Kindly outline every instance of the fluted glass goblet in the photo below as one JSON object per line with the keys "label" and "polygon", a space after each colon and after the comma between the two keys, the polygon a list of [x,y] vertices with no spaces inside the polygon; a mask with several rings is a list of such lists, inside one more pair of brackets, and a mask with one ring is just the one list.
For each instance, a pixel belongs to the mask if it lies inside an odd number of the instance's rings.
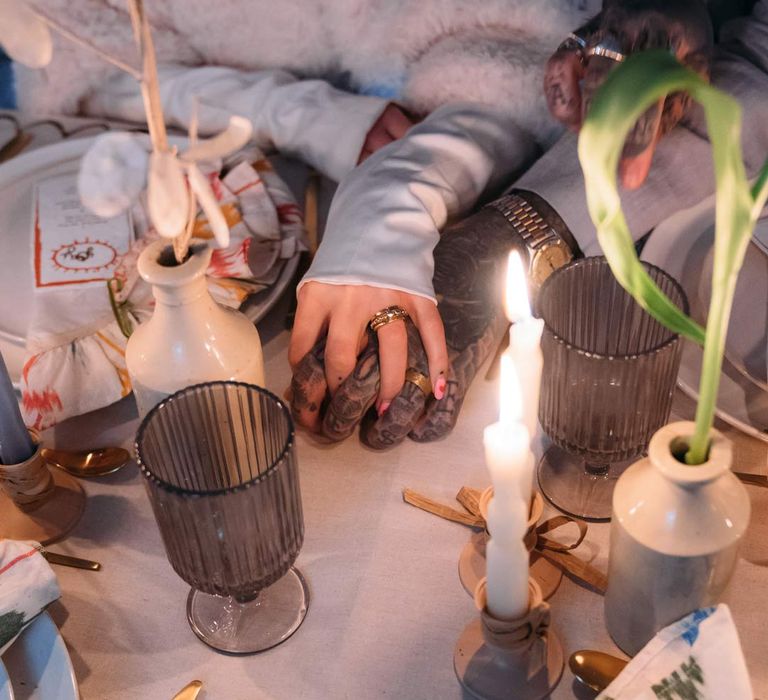
{"label": "fluted glass goblet", "polygon": [[[668,421],[681,354],[681,343],[678,336],[654,319],[619,285],[604,257],[583,258],[553,273],[542,286],[536,305],[545,325],[541,343],[544,363],[539,410],[540,424],[554,444],[539,462],[538,477],[542,493],[560,510],[586,520],[609,520],[614,483],[627,464],[644,453],[652,435]],[[660,268],[643,263],[650,276],[677,306],[687,312],[688,302],[680,285]]]}
{"label": "fluted glass goblet", "polygon": [[278,398],[260,387],[234,382],[214,382],[188,387],[165,399],[148,413],[139,429],[136,442],[137,459],[171,567],[192,587],[187,604],[187,617],[196,636],[215,649],[235,654],[252,653],[268,649],[284,641],[299,627],[307,611],[309,596],[304,576],[292,566],[303,543],[304,527],[292,420],[288,409]]}

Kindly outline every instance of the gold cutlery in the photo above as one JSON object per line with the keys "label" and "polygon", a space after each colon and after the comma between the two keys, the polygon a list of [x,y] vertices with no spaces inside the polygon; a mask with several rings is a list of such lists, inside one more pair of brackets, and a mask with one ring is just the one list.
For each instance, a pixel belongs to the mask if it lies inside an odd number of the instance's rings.
{"label": "gold cutlery", "polygon": [[203,683],[199,680],[193,680],[178,692],[173,698],[173,700],[195,700],[202,688]]}
{"label": "gold cutlery", "polygon": [[628,663],[627,661],[603,652],[591,650],[580,650],[573,653],[569,659],[569,668],[579,681],[596,692],[602,692],[618,676]]}
{"label": "gold cutlery", "polygon": [[101,569],[101,564],[98,562],[67,555],[51,552],[40,548],[40,553],[50,564],[54,564],[87,570],[98,571]]}
{"label": "gold cutlery", "polygon": [[48,448],[42,448],[42,456],[50,464],[60,468],[75,476],[88,478],[106,475],[117,471],[130,461],[130,455],[127,450],[115,447],[107,447],[93,450],[73,451]]}

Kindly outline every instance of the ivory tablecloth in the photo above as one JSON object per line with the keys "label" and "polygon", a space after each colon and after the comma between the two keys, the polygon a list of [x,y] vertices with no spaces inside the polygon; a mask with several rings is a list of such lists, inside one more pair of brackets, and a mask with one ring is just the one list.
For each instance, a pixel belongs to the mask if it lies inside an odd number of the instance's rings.
{"label": "ivory tablecloth", "polygon": [[[496,419],[496,384],[478,379],[471,389],[455,432],[445,440],[431,444],[406,443],[384,454],[365,449],[354,437],[337,446],[320,447],[300,434],[298,446],[307,536],[298,563],[309,582],[312,597],[306,620],[295,636],[279,647],[258,656],[230,657],[213,652],[194,636],[184,616],[188,587],[169,568],[137,469],[132,465],[116,475],[85,484],[89,498],[83,521],[58,550],[103,562],[100,574],[58,567],[63,599],[51,611],[69,646],[84,699],[169,698],[192,678],[202,679],[210,700],[357,698],[437,699],[462,697],[452,666],[453,648],[461,630],[477,613],[457,577],[457,558],[470,533],[467,528],[437,518],[405,504],[400,495],[405,486],[450,503],[462,484],[483,487],[489,483],[482,456],[481,428]],[[743,643],[757,696],[768,699],[768,615],[763,600],[768,587],[768,489],[748,487],[753,500],[753,523],[728,598]],[[567,653],[583,647],[617,652],[604,628],[602,597],[565,579],[551,601],[554,625]],[[137,424],[131,398],[111,408],[61,425],[47,437],[62,447],[131,442]],[[281,325],[284,309],[276,309],[264,327],[267,387],[281,395],[290,378],[286,358],[288,333],[269,331]],[[590,525],[588,538],[576,552],[602,569],[606,568],[608,525]],[[739,440],[741,469],[765,467],[765,450],[758,442]],[[553,698],[581,697],[567,669]],[[679,397],[677,414],[690,409]]]}

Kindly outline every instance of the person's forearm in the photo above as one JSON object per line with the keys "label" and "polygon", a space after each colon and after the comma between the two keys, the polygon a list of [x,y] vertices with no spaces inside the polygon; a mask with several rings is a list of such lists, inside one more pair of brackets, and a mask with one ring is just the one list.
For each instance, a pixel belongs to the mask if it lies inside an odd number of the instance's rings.
{"label": "person's forearm", "polygon": [[397,289],[433,299],[433,249],[439,238],[439,231],[449,219],[466,213],[487,190],[491,190],[532,159],[536,150],[533,139],[501,112],[481,105],[468,104],[443,106],[414,128],[402,139],[381,150],[353,172],[341,185],[333,202],[323,242],[303,282],[312,280],[335,284],[360,284]]}
{"label": "person's forearm", "polygon": [[[356,166],[366,134],[388,103],[380,98],[359,96],[340,91],[321,80],[299,81],[287,72],[276,70],[249,72],[220,67],[203,67],[161,66],[159,77],[164,116],[169,125],[188,127],[196,100],[201,134],[213,133],[226,127],[230,115],[235,114],[249,118],[253,125],[255,141],[263,148],[275,149],[300,158],[334,180],[339,180]],[[117,76],[94,93],[85,104],[87,112],[137,121],[145,121],[144,110],[137,82],[127,76]]]}

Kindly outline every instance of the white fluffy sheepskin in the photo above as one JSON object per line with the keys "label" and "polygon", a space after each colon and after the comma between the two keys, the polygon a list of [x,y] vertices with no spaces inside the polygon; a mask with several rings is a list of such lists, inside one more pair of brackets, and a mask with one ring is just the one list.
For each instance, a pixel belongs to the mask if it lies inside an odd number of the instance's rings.
{"label": "white fluffy sheepskin", "polygon": [[[524,127],[546,142],[554,132],[554,124],[547,118],[541,91],[542,70],[546,58],[569,31],[599,10],[600,0],[217,0],[155,0],[146,4],[152,22],[159,61],[195,65],[206,63],[253,69],[279,66],[304,76],[347,76],[353,86],[364,91],[390,86],[407,106],[423,113],[449,101],[476,100],[508,109]],[[57,38],[53,63],[43,71],[17,70],[20,109],[37,113],[76,113],[82,97],[113,70],[97,57]],[[136,60],[125,0],[36,0],[38,4],[63,23],[124,60]]]}

